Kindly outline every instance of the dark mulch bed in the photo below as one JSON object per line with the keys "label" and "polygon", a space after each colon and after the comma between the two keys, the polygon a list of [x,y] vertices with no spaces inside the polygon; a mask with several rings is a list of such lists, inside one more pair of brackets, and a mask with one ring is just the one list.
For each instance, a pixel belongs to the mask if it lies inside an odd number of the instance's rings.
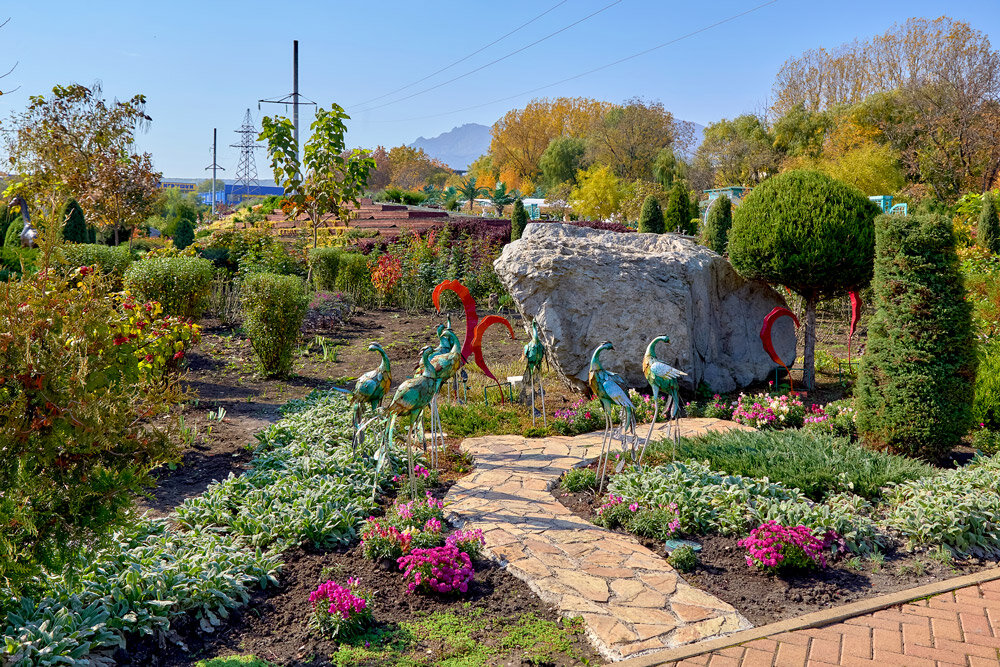
{"label": "dark mulch bed", "polygon": [[[312,609],[307,597],[326,577],[342,583],[350,576],[358,577],[366,589],[373,591],[372,607],[377,627],[389,630],[401,622],[417,620],[435,612],[446,611],[472,616],[478,608],[499,628],[506,621],[514,622],[523,614],[532,613],[540,618],[556,621],[558,616],[520,581],[492,562],[477,562],[475,579],[468,594],[459,598],[443,596],[407,595],[401,572],[387,570],[362,557],[360,544],[327,552],[299,548],[286,553],[280,588],[257,593],[248,605],[234,615],[228,623],[211,635],[201,634],[193,622],[177,629],[190,650],[174,646],[162,649],[149,642],[133,645],[127,654],[117,656],[121,665],[169,667],[194,664],[198,659],[235,654],[252,654],[281,665],[328,665],[337,645],[307,627]],[[601,662],[582,634],[575,634],[573,651],[594,665]],[[439,641],[424,641],[415,649],[434,663],[433,657],[441,654],[447,648]],[[499,636],[490,623],[475,639],[480,643],[493,647]],[[521,657],[515,653],[506,653],[502,664],[521,665]],[[578,660],[566,658],[548,664],[561,665],[579,664]]]}
{"label": "dark mulch bed", "polygon": [[[942,564],[925,554],[914,554],[896,549],[887,550],[883,564],[877,565],[872,560],[841,557],[824,570],[785,573],[779,576],[765,574],[748,567],[745,561],[745,550],[737,545],[737,538],[717,536],[699,536],[692,539],[702,545],[698,566],[691,572],[682,575],[688,583],[729,603],[757,626],[945,579],[995,566],[995,562],[973,558]],[[569,493],[557,488],[552,492],[562,504],[579,516],[591,520],[599,503],[592,492]],[[666,556],[662,542],[641,538],[636,538],[654,553]]]}

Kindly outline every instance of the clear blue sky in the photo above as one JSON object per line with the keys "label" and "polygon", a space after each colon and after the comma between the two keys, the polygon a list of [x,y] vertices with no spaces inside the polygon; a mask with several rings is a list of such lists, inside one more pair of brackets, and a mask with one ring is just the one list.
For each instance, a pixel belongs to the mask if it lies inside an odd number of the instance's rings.
{"label": "clear blue sky", "polygon": [[[30,2],[9,0],[0,4],[0,16],[12,19],[0,34],[0,72],[19,61],[15,71],[0,83],[0,89],[21,88],[0,98],[0,118],[25,107],[29,95],[47,93],[55,84],[103,82],[106,96],[124,98],[144,92],[153,124],[139,142],[167,177],[200,177],[209,163],[212,127],[220,129],[219,162],[231,177],[238,155],[230,146],[247,107],[258,125],[262,113],[283,113],[283,107],[257,107],[257,99],[279,97],[291,92],[291,43],[300,40],[300,91],[323,106],[336,101],[350,112],[348,143],[352,146],[397,145],[436,135],[469,121],[490,125],[506,111],[539,96],[582,96],[618,101],[637,96],[660,101],[679,118],[703,124],[766,107],[776,71],[786,59],[808,49],[872,36],[912,16],[936,17],[945,13],[986,32],[1000,48],[1000,17],[996,0],[966,0],[947,3],[922,0],[849,0],[838,2],[782,0],[731,22],[623,64],[530,94],[517,94],[584,72],[754,7],[766,0],[702,0],[697,2],[623,0],[594,17],[500,63],[435,90],[380,109],[366,110],[357,104],[404,86],[475,50],[556,4],[559,0],[455,1],[226,2],[177,0],[172,2],[55,0]],[[455,77],[542,37],[610,4],[613,0],[568,0],[534,23],[461,64],[381,102],[390,101]],[[261,178],[271,177],[264,150],[256,160]],[[517,97],[464,111],[452,112],[511,96]]]}

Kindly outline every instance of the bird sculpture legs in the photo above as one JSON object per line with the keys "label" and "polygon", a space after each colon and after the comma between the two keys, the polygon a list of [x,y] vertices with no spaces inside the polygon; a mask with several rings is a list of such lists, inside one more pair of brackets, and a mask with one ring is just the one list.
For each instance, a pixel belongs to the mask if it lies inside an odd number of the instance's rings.
{"label": "bird sculpture legs", "polygon": [[641,461],[651,438],[658,416],[658,402],[659,388],[653,384],[652,391],[654,408],[654,412],[651,424],[647,436],[640,452],[639,457],[636,463],[636,470],[641,465]]}
{"label": "bird sculpture legs", "polygon": [[610,443],[612,439],[612,434],[613,424],[609,412],[606,408],[604,411],[605,421],[605,426],[602,438],[602,443],[601,452],[598,459],[598,468],[597,472],[599,479],[599,487],[598,498],[603,494],[603,486],[607,463],[605,456],[605,450],[607,447],[608,457],[610,456]]}
{"label": "bird sculpture legs", "polygon": [[[531,398],[531,405],[532,423],[534,428],[536,422],[535,389],[536,374],[528,368],[527,373],[529,382]],[[543,418],[543,423],[547,428],[547,420],[545,406],[544,391],[540,375],[537,379],[538,383],[538,388],[541,400],[541,410]]]}
{"label": "bird sculpture legs", "polygon": [[[678,412],[676,402],[673,395],[668,394],[666,397],[667,427],[667,437],[671,439],[673,446],[673,458],[676,459],[677,453],[677,447],[679,440],[679,425],[677,421]],[[636,469],[638,469],[644,456],[644,454],[649,443],[657,420],[659,403],[658,402],[659,388],[654,385],[652,390],[653,392],[654,414],[647,436],[640,452],[639,457],[636,463]]]}
{"label": "bird sculpture legs", "polygon": [[[438,465],[438,441],[440,440],[442,452],[445,446],[443,434],[438,407],[438,395],[435,395],[430,405],[431,413],[430,412],[431,422],[431,443],[430,464],[433,469],[437,469]],[[425,455],[426,453],[426,443],[425,445]]]}

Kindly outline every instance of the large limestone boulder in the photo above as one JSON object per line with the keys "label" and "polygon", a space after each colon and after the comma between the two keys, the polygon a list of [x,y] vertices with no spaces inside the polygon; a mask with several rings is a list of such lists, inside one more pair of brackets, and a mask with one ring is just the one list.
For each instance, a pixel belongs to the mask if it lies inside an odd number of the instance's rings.
{"label": "large limestone boulder", "polygon": [[[677,235],[614,233],[555,223],[529,223],[521,239],[506,246],[494,266],[525,320],[537,320],[554,369],[566,381],[580,390],[586,385],[591,353],[602,341],[611,340],[616,348],[601,355],[605,368],[622,374],[631,387],[647,387],[641,368],[646,345],[655,335],[668,334],[671,343],[659,345],[658,358],[688,374],[681,386],[692,391],[702,380],[715,391],[727,392],[767,378],[775,367],[758,338],[764,317],[775,307],[787,305],[781,295],[763,283],[743,280],[724,257]],[[795,332],[790,318],[779,318],[773,329],[774,348],[790,367],[795,354]]]}

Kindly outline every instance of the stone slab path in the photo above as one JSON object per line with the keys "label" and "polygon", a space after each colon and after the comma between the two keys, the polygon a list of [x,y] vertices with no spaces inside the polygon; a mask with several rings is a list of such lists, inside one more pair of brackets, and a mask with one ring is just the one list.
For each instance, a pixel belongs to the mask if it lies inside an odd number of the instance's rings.
{"label": "stone slab path", "polygon": [[[486,550],[541,597],[567,616],[583,616],[589,638],[608,660],[619,660],[749,628],[751,624],[730,605],[687,584],[664,560],[627,535],[606,531],[571,513],[548,492],[565,472],[600,455],[601,434],[583,436],[530,439],[519,436],[495,436],[467,439],[460,446],[475,457],[475,471],[456,482],[445,498],[450,521],[467,529],[482,528],[486,541]],[[681,434],[687,436],[714,430],[745,428],[731,422],[710,419],[681,419]]]}
{"label": "stone slab path", "polygon": [[823,627],[782,633],[676,662],[658,663],[666,667],[860,667],[864,666],[943,667],[1000,667],[1000,580],[993,580],[924,599],[914,601]]}

